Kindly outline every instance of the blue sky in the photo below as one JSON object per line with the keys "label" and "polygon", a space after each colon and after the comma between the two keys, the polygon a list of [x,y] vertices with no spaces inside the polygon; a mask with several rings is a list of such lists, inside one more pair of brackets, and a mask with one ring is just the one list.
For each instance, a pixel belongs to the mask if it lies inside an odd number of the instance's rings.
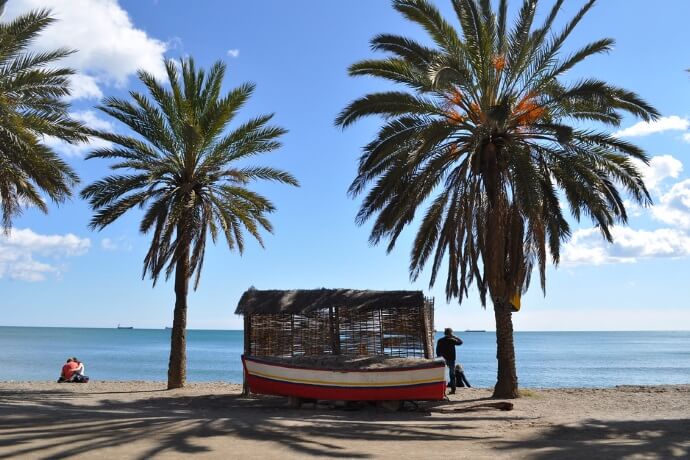
{"label": "blue sky", "polygon": [[[412,285],[406,275],[412,232],[405,233],[392,254],[368,245],[368,226],[356,227],[353,220],[359,204],[345,194],[354,174],[360,149],[375,133],[379,120],[368,119],[343,132],[333,126],[333,119],[347,102],[369,91],[392,88],[382,81],[348,78],[345,68],[357,60],[373,56],[367,41],[377,33],[390,32],[427,40],[423,32],[400,17],[386,1],[219,1],[190,2],[166,0],[12,0],[7,9],[8,18],[34,7],[50,6],[60,20],[34,45],[37,49],[62,45],[81,50],[65,62],[78,70],[73,105],[75,116],[94,126],[110,126],[111,121],[93,109],[102,95],[121,95],[138,86],[133,72],[140,66],[160,75],[162,58],[191,55],[205,67],[220,58],[228,64],[227,89],[249,80],[258,84],[255,95],[238,117],[240,121],[265,112],[276,112],[275,122],[288,129],[282,150],[256,159],[257,163],[289,169],[301,181],[301,189],[269,185],[256,186],[273,200],[279,209],[274,215],[275,235],[267,236],[265,250],[251,243],[243,256],[228,252],[225,246],[209,247],[200,289],[190,296],[189,328],[241,328],[241,319],[232,313],[242,292],[250,286],[265,289],[335,287],[383,289],[422,289],[436,300],[437,327],[493,329],[493,312],[482,309],[474,291],[459,307],[456,300],[446,305],[442,282],[429,290],[427,273]],[[605,246],[586,220],[579,224],[572,243],[565,248],[563,265],[548,271],[546,298],[535,284],[523,300],[523,310],[513,316],[516,330],[593,330],[690,329],[690,73],[689,30],[690,2],[667,0],[651,9],[647,0],[600,1],[570,38],[566,52],[600,37],[613,37],[617,43],[610,55],[593,58],[572,71],[568,78],[595,76],[638,92],[659,109],[664,118],[650,125],[628,118],[618,134],[641,145],[654,159],[644,171],[656,205],[648,209],[633,209],[629,228],[616,228],[616,244]],[[112,327],[119,324],[159,328],[172,323],[173,285],[161,282],[154,290],[149,280],[141,280],[142,261],[149,239],[137,233],[139,214],[132,213],[102,232],[95,233],[86,228],[91,214],[86,204],[76,198],[45,215],[30,209],[16,221],[13,235],[0,238],[0,287],[2,294],[2,325]],[[82,159],[87,149],[55,145],[87,184],[107,173],[107,162]],[[569,18],[583,1],[567,1],[560,19]],[[451,18],[449,0],[435,2]],[[542,11],[552,3],[543,0]]]}

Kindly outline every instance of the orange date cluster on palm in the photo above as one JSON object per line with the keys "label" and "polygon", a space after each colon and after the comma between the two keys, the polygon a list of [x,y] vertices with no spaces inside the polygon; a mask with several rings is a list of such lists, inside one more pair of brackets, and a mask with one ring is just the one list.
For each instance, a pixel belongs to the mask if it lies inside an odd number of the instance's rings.
{"label": "orange date cluster on palm", "polygon": [[530,93],[517,103],[513,111],[513,117],[515,118],[517,126],[523,126],[532,125],[543,117],[546,112],[545,108],[537,103],[535,95]]}
{"label": "orange date cluster on palm", "polygon": [[[469,120],[476,125],[487,122],[487,116],[478,103],[474,102],[467,104],[460,91],[455,90],[445,97],[447,101],[444,113],[451,123],[459,125],[464,123]],[[511,117],[515,126],[527,126],[535,123],[544,117],[546,113],[546,109],[538,103],[535,95],[530,93],[519,101],[514,107],[511,112]]]}
{"label": "orange date cluster on palm", "polygon": [[502,55],[497,55],[492,58],[492,62],[493,66],[496,71],[500,72],[505,68],[506,64],[506,60],[504,56]]}
{"label": "orange date cluster on palm", "polygon": [[475,101],[467,104],[461,92],[457,90],[454,90],[445,97],[447,101],[444,113],[450,122],[454,124],[460,124],[464,123],[468,120],[472,121],[474,124],[478,124],[486,122],[486,118],[479,105]]}

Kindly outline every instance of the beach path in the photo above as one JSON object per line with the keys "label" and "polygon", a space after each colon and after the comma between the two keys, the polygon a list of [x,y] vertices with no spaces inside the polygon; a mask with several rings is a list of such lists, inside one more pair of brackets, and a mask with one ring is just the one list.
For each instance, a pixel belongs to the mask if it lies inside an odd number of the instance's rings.
{"label": "beach path", "polygon": [[190,458],[302,458],[311,456],[322,458],[527,458],[531,459],[668,458],[690,458],[690,385],[588,389],[527,390],[527,396],[514,401],[514,411],[502,411],[488,407],[468,408],[489,402],[490,391],[485,389],[459,389],[450,402],[424,403],[416,410],[394,413],[372,407],[353,410],[307,405],[299,409],[288,409],[283,398],[241,398],[239,385],[220,383],[191,384],[186,389],[166,391],[163,383],[141,382],[92,382],[88,384],[22,383],[0,382],[0,458]]}

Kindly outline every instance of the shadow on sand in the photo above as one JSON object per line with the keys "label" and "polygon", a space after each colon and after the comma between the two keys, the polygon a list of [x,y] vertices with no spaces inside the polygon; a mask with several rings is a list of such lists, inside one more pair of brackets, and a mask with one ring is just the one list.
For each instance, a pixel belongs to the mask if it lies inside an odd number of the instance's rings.
{"label": "shadow on sand", "polygon": [[[309,455],[334,458],[371,458],[365,447],[355,443],[353,448],[341,446],[339,440],[384,441],[394,442],[443,440],[448,441],[477,440],[471,436],[459,434],[465,428],[471,428],[471,422],[463,426],[462,422],[479,419],[453,416],[444,417],[432,425],[421,423],[429,414],[424,408],[411,412],[386,412],[372,407],[354,411],[320,408],[288,409],[283,398],[266,397],[247,399],[235,395],[175,396],[153,397],[131,401],[101,399],[86,405],[74,405],[74,398],[86,396],[57,390],[12,392],[0,390],[0,459],[25,457],[64,458],[82,455],[98,455],[101,450],[142,441],[142,449],[137,452],[136,458],[150,458],[163,453],[193,454],[211,451],[202,440],[211,437],[236,438],[274,443],[294,455]],[[102,395],[108,393],[88,393]]]}
{"label": "shadow on sand", "polygon": [[496,449],[504,453],[517,452],[519,458],[527,458],[535,460],[558,459],[614,459],[633,458],[656,459],[690,459],[690,419],[622,421],[605,421],[592,419],[576,425],[558,425],[550,427],[533,438],[516,441],[495,443]]}
{"label": "shadow on sand", "polygon": [[[391,413],[369,408],[352,412],[326,408],[287,409],[283,399],[267,397],[246,399],[233,395],[178,396],[152,393],[149,397],[133,394],[130,401],[123,401],[119,391],[117,399],[107,400],[107,393],[98,393],[102,397],[82,400],[83,405],[76,405],[73,398],[86,396],[58,390],[14,392],[0,389],[0,459],[29,457],[50,458],[100,455],[104,450],[137,443],[129,458],[149,458],[164,454],[186,455],[204,452],[230,456],[239,439],[273,444],[273,448],[294,456],[314,456],[334,458],[370,458],[376,456],[361,441],[375,441],[401,443],[408,441],[456,441],[458,454],[462,453],[465,442],[482,442],[494,449],[497,454],[509,457],[538,459],[563,458],[619,458],[640,456],[644,458],[687,458],[690,451],[690,420],[620,421],[589,421],[583,425],[547,427],[532,438],[512,442],[500,436],[482,435],[472,430],[481,419],[508,425],[525,419],[509,412],[486,411],[470,415],[448,414],[430,419],[428,409],[438,408],[439,404],[424,404],[419,411]],[[220,450],[210,450],[210,438],[215,438]],[[429,444],[430,453],[435,449]]]}

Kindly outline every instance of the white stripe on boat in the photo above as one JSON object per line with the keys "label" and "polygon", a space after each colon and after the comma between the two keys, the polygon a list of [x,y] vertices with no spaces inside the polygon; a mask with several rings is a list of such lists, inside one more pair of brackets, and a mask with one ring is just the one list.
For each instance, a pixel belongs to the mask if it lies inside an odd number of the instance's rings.
{"label": "white stripe on boat", "polygon": [[441,382],[445,382],[446,367],[414,368],[407,369],[403,368],[392,371],[388,369],[382,369],[380,373],[370,369],[366,372],[329,370],[286,367],[259,362],[248,359],[245,362],[249,374],[269,379],[293,383],[312,385],[352,387],[372,387],[409,386]]}

